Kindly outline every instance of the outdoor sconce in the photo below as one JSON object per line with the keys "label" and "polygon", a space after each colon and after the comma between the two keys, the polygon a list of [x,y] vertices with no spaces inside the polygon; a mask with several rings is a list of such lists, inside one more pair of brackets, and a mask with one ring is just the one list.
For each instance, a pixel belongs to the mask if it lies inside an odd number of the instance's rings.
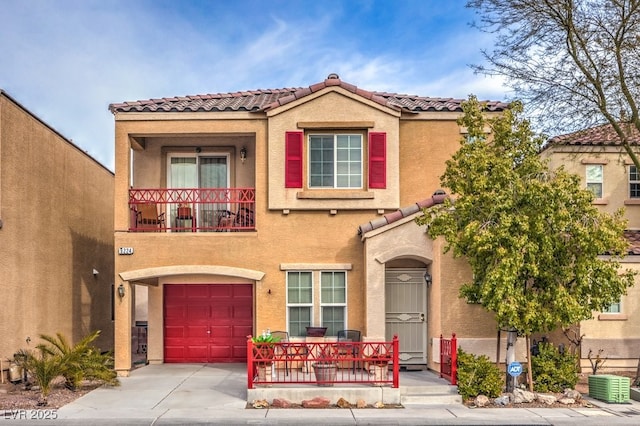
{"label": "outdoor sconce", "polygon": [[118,286],[118,294],[121,299],[125,296],[125,289],[122,283]]}
{"label": "outdoor sconce", "polygon": [[244,145],[240,151],[240,158],[243,165],[247,157],[247,151],[246,146],[245,148]]}
{"label": "outdoor sconce", "polygon": [[428,288],[429,286],[430,288],[432,281],[432,276],[427,272],[425,272],[424,277],[425,282]]}

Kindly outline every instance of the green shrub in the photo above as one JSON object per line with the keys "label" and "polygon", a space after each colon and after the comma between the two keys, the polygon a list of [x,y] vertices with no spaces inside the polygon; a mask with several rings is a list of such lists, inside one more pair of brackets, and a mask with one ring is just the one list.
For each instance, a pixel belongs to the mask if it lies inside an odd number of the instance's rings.
{"label": "green shrub", "polygon": [[65,380],[65,385],[75,391],[84,379],[90,379],[114,385],[119,385],[117,375],[113,369],[113,356],[109,353],[102,353],[90,344],[98,337],[100,331],[96,331],[88,335],[72,347],[60,332],[55,337],[43,334],[39,337],[47,343],[39,343],[34,350],[21,350],[14,355],[16,362],[27,371],[35,382],[40,387],[41,397],[40,405],[46,405],[52,381],[59,376],[63,376]]}
{"label": "green shrub", "polygon": [[61,357],[53,356],[39,345],[36,350],[21,350],[13,356],[16,363],[30,373],[37,386],[40,388],[41,399],[38,404],[40,406],[45,406],[49,403],[47,399],[50,392],[52,383],[54,379],[61,375],[63,367]]}
{"label": "green shrub", "polygon": [[61,333],[57,333],[55,337],[47,335],[40,335],[41,339],[48,343],[39,345],[51,355],[60,357],[62,361],[62,370],[60,373],[65,379],[65,386],[72,390],[76,390],[83,380],[94,380],[113,385],[118,385],[117,375],[113,368],[113,356],[109,353],[103,353],[97,348],[91,344],[99,335],[101,331],[97,330],[84,337],[80,342],[73,346],[70,345],[68,341]]}
{"label": "green shrub", "polygon": [[532,373],[534,384],[534,390],[541,392],[561,392],[567,388],[574,388],[578,380],[578,373],[576,357],[568,352],[561,352],[551,343],[541,343],[538,345],[539,353],[531,358],[532,369]]}
{"label": "green shrub", "polygon": [[465,399],[473,398],[481,394],[493,398],[499,396],[503,388],[503,381],[502,374],[499,368],[484,355],[477,356],[465,352],[461,349],[457,350],[457,371],[458,393]]}

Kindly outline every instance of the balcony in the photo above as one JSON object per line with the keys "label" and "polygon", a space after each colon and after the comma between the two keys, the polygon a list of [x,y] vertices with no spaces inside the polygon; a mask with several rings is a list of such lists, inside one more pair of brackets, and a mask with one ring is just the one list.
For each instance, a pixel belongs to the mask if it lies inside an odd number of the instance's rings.
{"label": "balcony", "polygon": [[142,189],[137,188],[129,190],[130,221],[129,232],[224,232],[255,231],[255,188],[174,188]]}

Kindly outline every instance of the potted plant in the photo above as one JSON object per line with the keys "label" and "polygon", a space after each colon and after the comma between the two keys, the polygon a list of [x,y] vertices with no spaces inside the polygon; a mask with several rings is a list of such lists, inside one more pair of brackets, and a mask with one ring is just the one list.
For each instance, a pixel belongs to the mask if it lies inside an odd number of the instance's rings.
{"label": "potted plant", "polygon": [[264,332],[262,334],[251,338],[254,345],[253,351],[256,362],[258,377],[258,381],[263,382],[272,382],[272,368],[274,353],[274,347],[275,343],[279,342],[280,338]]}
{"label": "potted plant", "polygon": [[331,345],[323,344],[320,345],[317,360],[312,365],[318,386],[324,386],[328,387],[333,386],[336,378],[338,365],[333,355]]}
{"label": "potted plant", "polygon": [[389,359],[388,355],[380,353],[379,348],[376,348],[371,354],[365,356],[368,367],[369,373],[373,378],[374,382],[371,384],[374,386],[384,386],[388,376],[388,369]]}

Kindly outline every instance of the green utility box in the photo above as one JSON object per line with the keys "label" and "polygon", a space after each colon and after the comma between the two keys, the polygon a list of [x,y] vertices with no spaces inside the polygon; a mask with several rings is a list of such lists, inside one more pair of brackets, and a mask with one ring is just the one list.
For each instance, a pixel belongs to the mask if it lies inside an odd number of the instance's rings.
{"label": "green utility box", "polygon": [[630,399],[630,378],[612,375],[592,375],[588,377],[589,393],[590,397],[609,403],[627,403]]}

